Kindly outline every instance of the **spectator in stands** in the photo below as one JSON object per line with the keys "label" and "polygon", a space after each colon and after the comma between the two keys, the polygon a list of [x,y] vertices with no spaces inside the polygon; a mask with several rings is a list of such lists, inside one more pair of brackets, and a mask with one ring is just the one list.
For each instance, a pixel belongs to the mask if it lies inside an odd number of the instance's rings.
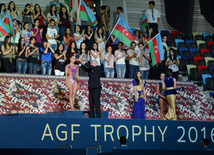
{"label": "spectator in stands", "polygon": [[102,52],[103,49],[102,48],[99,52],[98,48],[98,44],[96,42],[95,44],[94,42],[93,47],[90,53],[91,55],[91,61],[96,60],[97,62],[97,66],[101,66],[100,61],[100,56]]}
{"label": "spectator in stands", "polygon": [[70,13],[69,15],[67,9],[65,6],[62,6],[61,9],[60,14],[59,12],[60,20],[59,24],[61,25],[60,30],[61,40],[63,40],[63,38],[65,31],[67,27],[70,27],[70,21],[72,21],[73,20],[71,16],[70,17]]}
{"label": "spectator in stands", "polygon": [[156,92],[159,98],[160,112],[160,120],[164,120],[163,115],[164,115],[164,111],[166,108],[166,99],[164,95],[165,94],[165,90],[163,89],[163,85],[165,77],[165,75],[163,72],[160,76],[161,81],[158,83],[157,82]]}
{"label": "spectator in stands", "polygon": [[33,28],[32,23],[32,18],[33,12],[31,12],[32,7],[33,9],[33,4],[32,1],[30,5],[28,2],[25,6],[25,8],[23,12],[22,10],[22,15],[23,19],[22,23],[28,22],[29,24],[29,28],[31,31],[32,26]]}
{"label": "spectator in stands", "polygon": [[169,53],[170,47],[168,47],[167,42],[167,37],[165,34],[162,38],[162,42],[164,50],[165,60],[167,60],[169,56]]}
{"label": "spectator in stands", "polygon": [[172,77],[173,75],[173,73],[171,69],[168,69],[166,72],[166,78],[164,79],[163,88],[165,88],[166,92],[165,93],[166,99],[169,104],[169,106],[167,114],[164,116],[163,116],[165,120],[177,120],[176,109],[176,93],[177,95],[176,88],[177,90],[176,83],[176,79]]}
{"label": "spectator in stands", "polygon": [[207,138],[205,138],[201,140],[201,145],[203,149],[203,150],[208,151],[212,151],[214,150],[209,147],[210,140]]}
{"label": "spectator in stands", "polygon": [[0,3],[0,18],[4,17],[6,14],[7,13],[6,6],[3,2],[1,5]]}
{"label": "spectator in stands", "polygon": [[105,67],[104,65],[105,77],[108,78],[114,78],[114,72],[115,74],[114,69],[114,55],[112,53],[112,47],[110,46],[107,47],[107,52],[109,53],[105,54]]}
{"label": "spectator in stands", "polygon": [[55,53],[54,52],[55,62],[55,70],[54,68],[55,75],[61,75],[63,76],[65,72],[65,62],[67,59],[66,55],[66,51],[63,50],[63,44],[59,44],[59,45]]}
{"label": "spectator in stands", "polygon": [[177,80],[178,79],[179,71],[179,67],[180,63],[178,58],[172,49],[170,49],[170,53],[169,57],[166,62],[169,70],[170,69],[171,69],[173,73],[172,77],[173,77]]}
{"label": "spectator in stands", "polygon": [[98,50],[101,51],[102,49],[101,56],[101,61],[105,60],[104,59],[105,53],[105,47],[106,39],[104,35],[104,31],[103,31],[102,27],[97,28],[99,29],[96,28],[94,38],[95,36],[95,40],[98,45]]}
{"label": "spectator in stands", "polygon": [[126,141],[127,141],[125,136],[121,136],[120,139],[120,144],[121,146],[117,148],[120,149],[131,149],[127,146],[129,145],[126,145]]}
{"label": "spectator in stands", "polygon": [[48,26],[50,26],[50,20],[53,19],[54,19],[55,23],[54,27],[57,31],[58,35],[59,33],[59,26],[58,25],[60,20],[59,15],[58,13],[57,15],[56,6],[54,5],[52,5],[50,9],[50,13],[47,14],[47,20],[49,24]]}
{"label": "spectator in stands", "polygon": [[92,48],[92,44],[94,43],[94,33],[92,28],[89,24],[87,27],[84,35],[85,37],[86,48],[89,50],[93,49]]}
{"label": "spectator in stands", "polygon": [[58,1],[60,0],[54,0],[52,1],[51,1],[49,5],[51,9],[52,5],[54,5],[56,8],[57,12],[55,13],[59,14],[60,11],[62,6],[64,5]]}
{"label": "spectator in stands", "polygon": [[110,23],[110,7],[108,6],[106,6],[106,12],[105,10],[106,15],[106,19],[107,25],[108,26],[109,21]]}
{"label": "spectator in stands", "polygon": [[124,43],[120,42],[118,44],[118,50],[115,51],[115,60],[114,60],[116,63],[116,68],[117,78],[123,78],[125,77],[126,69],[126,62],[125,64],[126,55],[125,51],[122,50],[123,44]]}
{"label": "spectator in stands", "polygon": [[27,49],[28,57],[28,73],[31,74],[37,74],[38,64],[39,48],[35,46],[36,38],[33,36],[31,36],[30,39],[30,44],[27,48],[26,51]]}
{"label": "spectator in stands", "polygon": [[63,50],[67,51],[68,49],[69,44],[73,41],[74,41],[74,35],[73,37],[70,29],[71,28],[66,28],[65,33],[63,37],[64,42],[65,46],[65,49]]}
{"label": "spectator in stands", "polygon": [[85,29],[82,31],[80,26],[78,24],[76,27],[76,33],[74,33],[75,41],[76,41],[77,49],[80,49],[80,45],[85,39],[84,32],[85,34]]}
{"label": "spectator in stands", "polygon": [[123,8],[121,7],[117,7],[117,9],[116,22],[117,22],[120,17],[122,19],[125,20],[125,16],[123,12]]}
{"label": "spectator in stands", "polygon": [[128,56],[127,56],[126,60],[129,61],[129,78],[134,78],[135,75],[139,69],[138,54],[135,50],[136,46],[136,43],[135,42],[131,42],[131,50],[130,48],[127,52]]}
{"label": "spectator in stands", "polygon": [[55,52],[52,48],[50,43],[46,41],[43,41],[42,43],[42,47],[40,47],[41,59],[41,74],[44,75],[51,75],[52,63],[52,54],[53,56]]}
{"label": "spectator in stands", "polygon": [[66,64],[68,64],[70,60],[67,58],[70,58],[72,55],[77,56],[78,51],[77,50],[76,42],[74,41],[73,41],[69,44],[68,49],[68,50],[66,54],[67,60]]}
{"label": "spectator in stands", "polygon": [[101,21],[101,26],[104,32],[104,35],[106,35],[107,30],[108,32],[108,27],[106,19],[107,19],[106,6],[104,5],[100,7],[101,9],[100,17],[101,19],[100,23]]}
{"label": "spectator in stands", "polygon": [[112,35],[111,34],[112,46],[112,51],[113,55],[118,48],[118,43],[121,41],[119,39]]}
{"label": "spectator in stands", "polygon": [[26,74],[27,68],[27,58],[26,60],[27,56],[27,52],[25,42],[25,40],[22,36],[19,40],[18,45],[18,47],[16,47],[17,55],[16,65],[16,69],[17,73],[22,74],[20,73],[25,74]]}
{"label": "spectator in stands", "polygon": [[39,4],[35,4],[34,6],[33,15],[34,20],[37,19],[39,20],[39,28],[42,29],[43,28],[44,29],[45,28],[44,24],[44,20],[47,20],[47,18],[44,14],[42,9],[41,11],[41,8]]}
{"label": "spectator in stands", "polygon": [[21,17],[20,13],[18,12],[19,6],[16,7],[14,2],[12,1],[10,1],[8,5],[8,9],[11,17],[13,19],[18,19],[16,18]]}
{"label": "spectator in stands", "polygon": [[25,42],[26,48],[29,44],[29,40],[31,36],[31,34],[29,30],[29,23],[27,22],[25,22],[23,26],[24,29],[22,31],[22,35],[25,40]]}
{"label": "spectator in stands", "polygon": [[55,23],[54,19],[52,19],[50,20],[50,24],[49,28],[47,28],[46,38],[51,45],[49,46],[55,51],[57,48],[57,44],[56,40],[59,36],[56,29],[54,27]]}
{"label": "spectator in stands", "polygon": [[35,37],[36,39],[35,46],[37,47],[41,47],[42,45],[41,46],[42,42],[42,35],[43,29],[40,29],[39,26],[39,19],[35,19],[34,22],[34,28],[31,29],[31,36]]}
{"label": "spectator in stands", "polygon": [[69,95],[70,109],[73,110],[74,110],[74,105],[76,92],[79,86],[79,78],[78,65],[76,65],[74,64],[76,60],[76,59],[75,55],[71,55],[70,60],[70,62],[67,66],[66,64],[65,71],[65,75],[66,79],[67,87],[69,91]]}
{"label": "spectator in stands", "polygon": [[146,49],[143,48],[143,44],[141,43],[138,44],[140,51],[138,54],[138,57],[140,58],[138,58],[140,70],[141,71],[142,79],[148,79],[150,67],[149,61],[151,60],[150,55],[150,50]]}
{"label": "spectator in stands", "polygon": [[13,66],[14,68],[13,62],[13,58],[15,54],[15,46],[14,48],[11,44],[11,38],[10,36],[6,36],[4,40],[4,43],[1,47],[1,49],[3,57],[2,61],[3,67],[4,67],[6,72],[8,73],[12,73],[13,71]]}
{"label": "spectator in stands", "polygon": [[[83,41],[80,46],[80,55],[79,59],[87,63],[88,61],[89,63],[90,59],[89,53],[87,49],[86,45]],[[79,67],[79,75],[82,76],[88,76],[88,72],[85,71],[83,66],[82,66],[80,63],[81,67]]]}
{"label": "spectator in stands", "polygon": [[157,24],[160,20],[160,12],[156,9],[155,8],[155,3],[154,1],[150,1],[149,3],[149,7],[151,9],[149,9],[144,13],[147,15],[148,25],[149,23],[149,28],[153,28],[153,32],[151,36],[153,38],[157,33],[158,35],[158,24]]}
{"label": "spectator in stands", "polygon": [[12,20],[13,22],[14,31],[17,33],[15,33],[15,37],[13,37],[13,39],[12,43],[14,43],[17,47],[20,37],[22,36],[22,32],[21,27],[17,24],[17,20],[15,19]]}
{"label": "spectator in stands", "polygon": [[138,45],[140,44],[138,43],[142,43],[142,40],[140,36],[140,31],[138,30],[135,31],[136,41],[135,39],[136,46],[135,51],[140,52],[140,49]]}

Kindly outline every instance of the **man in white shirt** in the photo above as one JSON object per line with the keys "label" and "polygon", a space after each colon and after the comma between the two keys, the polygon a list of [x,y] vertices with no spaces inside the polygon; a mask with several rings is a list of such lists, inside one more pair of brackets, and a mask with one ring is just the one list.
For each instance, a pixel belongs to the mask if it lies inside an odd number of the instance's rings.
{"label": "man in white shirt", "polygon": [[120,17],[121,18],[125,20],[125,16],[123,12],[123,8],[121,7],[117,7],[117,12],[116,19],[116,23]]}
{"label": "man in white shirt", "polygon": [[149,8],[151,9],[149,9],[144,13],[147,15],[148,25],[149,23],[149,28],[153,28],[153,32],[151,37],[153,38],[158,32],[158,24],[157,24],[160,20],[160,12],[156,9],[155,8],[155,3],[154,1],[150,1],[149,4]]}
{"label": "man in white shirt", "polygon": [[49,28],[47,28],[46,38],[51,45],[51,47],[55,52],[57,48],[57,44],[56,40],[60,35],[57,34],[57,30],[54,28],[55,22],[55,20],[53,19],[50,20],[50,24]]}
{"label": "man in white shirt", "polygon": [[127,52],[128,56],[127,55],[126,60],[130,61],[129,62],[129,78],[134,78],[136,73],[137,73],[138,70],[139,72],[139,64],[138,60],[139,56],[137,52],[138,51],[135,51],[136,44],[137,43],[133,42],[131,44],[131,50],[130,48]]}

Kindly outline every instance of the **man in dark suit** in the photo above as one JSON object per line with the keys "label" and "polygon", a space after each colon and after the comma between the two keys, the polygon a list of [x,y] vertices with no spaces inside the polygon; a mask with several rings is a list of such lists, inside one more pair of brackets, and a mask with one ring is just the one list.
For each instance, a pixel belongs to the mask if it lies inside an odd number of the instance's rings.
{"label": "man in dark suit", "polygon": [[94,113],[94,106],[95,104],[97,118],[100,118],[101,116],[100,104],[101,86],[100,82],[101,68],[101,67],[96,65],[99,63],[95,60],[92,61],[91,64],[86,63],[83,61],[79,59],[76,60],[76,61],[81,63],[86,69],[89,73],[88,90],[89,88],[89,100],[90,112],[90,116],[91,118],[95,118]]}

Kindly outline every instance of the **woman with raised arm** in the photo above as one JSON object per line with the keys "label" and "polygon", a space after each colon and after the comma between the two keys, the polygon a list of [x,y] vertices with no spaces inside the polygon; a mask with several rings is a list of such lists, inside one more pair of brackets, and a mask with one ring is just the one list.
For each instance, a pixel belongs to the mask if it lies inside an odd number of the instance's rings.
{"label": "woman with raised arm", "polygon": [[63,50],[68,51],[68,47],[71,42],[74,41],[74,35],[73,37],[70,29],[71,28],[66,28],[65,33],[63,37],[63,40],[65,45],[65,49]]}
{"label": "woman with raised arm", "polygon": [[20,73],[25,74],[26,74],[27,68],[27,52],[25,42],[25,40],[22,36],[19,40],[18,45],[18,47],[16,47],[17,55],[16,65],[16,69],[17,73],[22,74]]}
{"label": "woman with raised arm", "polygon": [[13,62],[13,58],[15,54],[15,50],[13,46],[11,44],[11,38],[10,36],[6,36],[4,40],[4,43],[1,47],[1,49],[3,57],[2,62],[6,72],[8,73],[12,73],[13,71],[13,66],[14,68]]}
{"label": "woman with raised arm", "polygon": [[156,92],[159,97],[160,112],[160,120],[164,120],[163,115],[164,115],[164,111],[166,108],[166,99],[164,95],[165,95],[165,90],[163,89],[163,85],[165,77],[165,74],[163,73],[161,73],[160,78],[161,80],[158,84],[157,82]]}
{"label": "woman with raised arm", "polygon": [[89,50],[93,49],[92,48],[92,44],[94,43],[94,33],[92,28],[89,24],[87,27],[84,35],[85,37],[86,48]]}
{"label": "woman with raised arm", "polygon": [[78,65],[76,65],[74,64],[76,60],[76,58],[73,54],[70,58],[70,62],[67,66],[66,64],[65,70],[65,74],[67,85],[69,91],[69,95],[70,109],[73,110],[74,110],[74,106],[75,96],[78,88],[79,82],[79,78]]}
{"label": "woman with raised arm", "polygon": [[29,27],[30,31],[33,26],[32,23],[32,18],[33,12],[31,12],[32,7],[33,9],[33,4],[32,1],[30,5],[28,2],[25,6],[25,7],[24,11],[22,11],[23,22],[22,20],[23,23],[28,22],[29,23]]}
{"label": "woman with raised arm", "polygon": [[[91,60],[90,59],[89,53],[86,47],[86,45],[83,41],[80,46],[80,55],[79,59],[87,63]],[[80,63],[81,67],[79,67],[79,75],[82,76],[88,76],[88,72],[84,70],[84,68]]]}
{"label": "woman with raised arm", "polygon": [[55,5],[51,5],[50,11],[51,12],[47,14],[47,22],[49,23],[48,28],[50,25],[50,20],[53,19],[54,19],[55,23],[54,29],[55,28],[56,29],[58,34],[59,34],[59,25],[58,25],[60,21],[59,15],[57,13],[57,9]]}
{"label": "woman with raised arm", "polygon": [[134,87],[134,92],[135,96],[134,103],[133,115],[133,119],[145,119],[145,103],[147,99],[146,97],[146,93],[145,89],[146,85],[146,81],[142,80],[141,77],[141,73],[142,72],[138,71],[135,76],[135,78],[132,82]]}
{"label": "woman with raised arm", "polygon": [[37,74],[38,64],[39,48],[35,46],[36,38],[32,36],[30,38],[30,44],[27,48],[26,51],[27,49],[28,55],[28,73],[31,74]]}
{"label": "woman with raised arm", "polygon": [[165,94],[167,102],[168,102],[169,106],[168,111],[166,115],[164,117],[165,120],[177,120],[176,109],[176,93],[177,95],[176,88],[177,90],[176,83],[176,79],[172,77],[173,75],[173,73],[171,69],[168,69],[166,73],[166,78],[164,79],[163,88],[164,89],[166,90]]}
{"label": "woman with raised arm", "polygon": [[80,26],[78,24],[76,27],[76,33],[74,33],[75,41],[76,41],[77,49],[80,49],[80,45],[85,39],[84,32],[85,34],[85,29],[82,31]]}
{"label": "woman with raised arm", "polygon": [[95,41],[98,45],[98,50],[101,51],[102,49],[101,56],[101,61],[103,61],[105,56],[105,51],[106,51],[105,47],[106,39],[104,35],[104,31],[103,31],[102,27],[99,28],[95,30],[95,36],[94,34],[95,40]]}

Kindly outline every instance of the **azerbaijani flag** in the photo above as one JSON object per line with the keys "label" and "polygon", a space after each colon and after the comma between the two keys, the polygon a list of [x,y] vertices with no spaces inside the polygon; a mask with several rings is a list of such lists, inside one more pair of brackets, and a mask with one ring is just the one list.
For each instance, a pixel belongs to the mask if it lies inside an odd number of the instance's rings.
{"label": "azerbaijani flag", "polygon": [[69,7],[69,12],[71,12],[73,7],[72,2],[72,0],[64,0],[65,2]]}
{"label": "azerbaijani flag", "polygon": [[146,36],[148,35],[146,31],[146,30],[148,26],[147,15],[145,14],[142,18],[140,24],[140,28],[143,35]]}
{"label": "azerbaijani flag", "polygon": [[3,23],[1,19],[0,21],[0,37],[6,36],[7,34],[7,32],[6,31]]}
{"label": "azerbaijani flag", "polygon": [[148,44],[150,50],[152,62],[152,66],[156,65],[158,63],[163,60],[164,60],[164,53],[161,37],[159,32],[158,34],[149,41]]}
{"label": "azerbaijani flag", "polygon": [[120,17],[118,21],[115,26],[115,27],[112,32],[112,36],[113,35],[126,45],[129,47],[130,47],[131,42],[135,40],[136,39],[134,34],[132,30],[131,30],[126,22],[126,21],[121,18]]}
{"label": "azerbaijani flag", "polygon": [[14,38],[15,34],[15,33],[12,20],[10,14],[9,13],[9,9],[6,14],[2,19],[2,21],[6,29],[7,34],[8,33],[12,33]]}
{"label": "azerbaijani flag", "polygon": [[86,20],[92,23],[93,26],[95,26],[99,23],[98,22],[95,16],[91,10],[87,7],[83,0],[80,0],[79,13],[79,18]]}

